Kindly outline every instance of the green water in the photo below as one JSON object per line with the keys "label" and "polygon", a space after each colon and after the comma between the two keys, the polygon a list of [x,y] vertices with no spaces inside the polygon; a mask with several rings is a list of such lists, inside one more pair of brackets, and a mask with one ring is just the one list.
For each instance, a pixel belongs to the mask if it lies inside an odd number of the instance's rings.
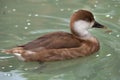
{"label": "green water", "polygon": [[109,34],[104,31],[105,30],[97,29],[93,29],[92,28],[91,33],[99,39],[101,46],[101,47],[100,51],[90,56],[76,59],[62,61],[52,62],[46,62],[42,64],[41,64],[37,62],[23,62],[16,59],[13,55],[9,55],[1,53],[0,54],[0,80],[120,80],[120,26],[120,0],[0,0],[0,50],[5,49],[11,48],[21,44],[23,44],[32,40],[46,33],[50,32],[59,31],[63,31],[70,32],[69,27],[69,18],[72,13],[76,10],[81,9],[85,9],[89,10],[93,12],[97,21],[108,27],[113,31]]}

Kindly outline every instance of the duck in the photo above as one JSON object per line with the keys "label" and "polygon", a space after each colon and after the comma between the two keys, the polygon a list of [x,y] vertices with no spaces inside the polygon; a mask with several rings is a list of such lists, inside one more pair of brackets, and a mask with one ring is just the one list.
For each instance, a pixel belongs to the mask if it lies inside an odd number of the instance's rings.
{"label": "duck", "polygon": [[96,37],[93,36],[89,31],[89,29],[96,28],[104,28],[104,26],[99,23],[95,20],[94,16],[91,11],[85,10],[79,10],[75,12],[74,12],[70,18],[70,28],[71,32],[65,32],[61,31],[48,33],[32,41],[22,45],[14,47],[14,48],[4,50],[3,52],[8,54],[12,54],[16,56],[19,60],[26,61],[40,61],[44,62],[49,61],[59,61],[64,60],[73,59],[86,56],[92,55],[94,53],[98,52],[100,48],[100,44]]}

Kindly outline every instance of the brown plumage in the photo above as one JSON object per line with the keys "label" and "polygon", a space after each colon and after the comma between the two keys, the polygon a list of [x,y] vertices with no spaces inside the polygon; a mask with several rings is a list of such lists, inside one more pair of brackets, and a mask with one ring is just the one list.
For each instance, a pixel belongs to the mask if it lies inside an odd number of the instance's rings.
{"label": "brown plumage", "polygon": [[[75,26],[76,28],[75,22],[80,20],[85,21],[86,24],[90,23],[90,27],[92,22],[93,23],[94,22],[95,23],[91,25],[94,27],[95,27],[96,23],[97,25],[96,27],[102,28],[103,27],[99,24],[95,22],[94,18],[91,12],[84,10],[79,10],[72,15],[70,24],[71,30],[72,33],[62,32],[55,32],[44,35],[26,44],[16,47],[12,49],[7,50],[3,51],[7,53],[12,53],[18,57],[20,59],[26,61],[51,61],[62,60],[74,58],[85,56],[89,55],[98,51],[100,47],[99,48],[99,43],[97,39],[96,38],[92,36],[85,36],[89,34],[82,35],[77,32],[76,31]],[[78,26],[78,22],[77,25],[77,27],[80,27],[82,26]],[[87,25],[86,29],[88,27]]]}

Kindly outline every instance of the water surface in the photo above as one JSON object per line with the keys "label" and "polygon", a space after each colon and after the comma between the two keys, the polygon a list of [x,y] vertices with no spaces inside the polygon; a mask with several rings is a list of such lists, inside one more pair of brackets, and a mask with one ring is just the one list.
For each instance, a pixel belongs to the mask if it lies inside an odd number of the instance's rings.
{"label": "water surface", "polygon": [[120,0],[72,0],[74,1],[66,0],[32,0],[0,0],[0,50],[5,49],[11,48],[21,44],[23,44],[32,40],[42,35],[50,32],[59,31],[63,31],[70,32],[69,27],[69,20],[70,15],[75,11],[79,9],[84,9],[89,10],[93,12],[97,21],[108,27],[113,31],[110,33],[105,33],[105,31],[101,29],[94,29],[90,30],[92,34],[98,38],[100,42],[101,46],[101,47],[100,51],[90,56],[81,58],[63,61],[51,62],[46,62],[43,64],[41,64],[37,62],[22,62],[16,59],[13,55],[9,55],[1,53],[0,54],[0,79],[5,80],[99,80],[120,80],[120,63],[119,65],[120,57],[120,10],[119,12],[120,6]]}

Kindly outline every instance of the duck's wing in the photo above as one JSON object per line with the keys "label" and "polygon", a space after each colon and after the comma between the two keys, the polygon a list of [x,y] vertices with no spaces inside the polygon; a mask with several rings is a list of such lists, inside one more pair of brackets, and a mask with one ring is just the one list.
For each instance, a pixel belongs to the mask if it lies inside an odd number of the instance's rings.
{"label": "duck's wing", "polygon": [[25,50],[38,51],[42,49],[56,49],[69,48],[73,48],[81,46],[80,45],[80,41],[71,34],[66,32],[53,32],[55,33],[50,33],[40,37],[35,40],[33,40],[33,41],[28,43],[24,45],[19,46],[19,47],[23,47]]}

